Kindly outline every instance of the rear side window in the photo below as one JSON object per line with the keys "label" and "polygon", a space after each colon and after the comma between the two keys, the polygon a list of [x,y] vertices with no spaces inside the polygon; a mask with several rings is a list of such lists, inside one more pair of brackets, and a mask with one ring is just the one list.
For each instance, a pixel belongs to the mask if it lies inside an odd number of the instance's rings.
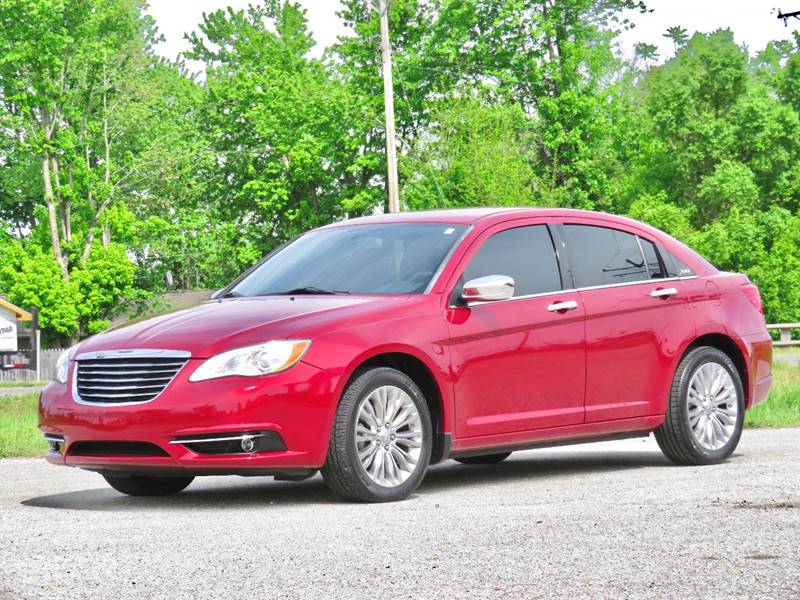
{"label": "rear side window", "polygon": [[573,276],[578,287],[587,287],[616,284],[647,280],[649,276],[641,249],[634,235],[621,231],[604,227],[583,225],[569,225],[564,225],[564,234],[571,253]]}
{"label": "rear side window", "polygon": [[556,291],[561,289],[560,273],[554,246],[547,227],[543,225],[512,228],[495,234],[486,240],[472,259],[465,271],[463,277],[464,282],[480,277],[491,275],[504,275],[512,277],[515,283],[514,297]]}
{"label": "rear side window", "polygon": [[668,277],[667,270],[662,262],[655,244],[643,238],[639,238],[646,263],[648,274],[650,279],[662,279]]}
{"label": "rear side window", "polygon": [[694,271],[683,262],[671,253],[665,250],[662,250],[669,277],[687,277],[695,275]]}

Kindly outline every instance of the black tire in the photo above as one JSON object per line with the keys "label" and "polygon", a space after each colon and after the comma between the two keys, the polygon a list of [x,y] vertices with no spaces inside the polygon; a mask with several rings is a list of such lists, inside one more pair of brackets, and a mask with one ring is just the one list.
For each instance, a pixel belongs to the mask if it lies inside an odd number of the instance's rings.
{"label": "black tire", "polygon": [[[682,465],[703,465],[714,464],[724,461],[733,453],[739,442],[743,427],[745,408],[744,402],[745,398],[743,385],[739,373],[728,355],[715,348],[703,346],[693,349],[681,360],[674,377],[664,423],[654,433],[658,444],[665,456],[674,463]],[[709,363],[715,363],[723,367],[729,374],[733,382],[738,408],[733,433],[725,445],[716,450],[709,449],[700,444],[691,430],[687,400],[691,378],[699,368]]]}
{"label": "black tire", "polygon": [[512,452],[505,452],[503,453],[491,454],[474,456],[456,457],[453,459],[457,462],[467,465],[485,465],[498,464],[510,456]]}
{"label": "black tire", "polygon": [[186,488],[194,480],[194,476],[180,477],[160,477],[141,475],[115,475],[103,474],[104,478],[111,487],[120,492],[127,495],[140,497],[153,496],[165,496],[177,494]]}
{"label": "black tire", "polygon": [[[321,470],[325,482],[332,491],[345,499],[363,502],[385,502],[403,500],[413,493],[421,483],[429,466],[433,437],[431,419],[426,399],[419,388],[412,379],[403,373],[391,368],[381,367],[367,370],[359,375],[347,386],[337,410],[325,465]],[[379,387],[387,385],[396,386],[408,394],[415,406],[421,422],[422,440],[419,459],[412,473],[404,482],[393,487],[381,486],[374,482],[367,473],[358,457],[355,432],[358,410],[363,399]]]}

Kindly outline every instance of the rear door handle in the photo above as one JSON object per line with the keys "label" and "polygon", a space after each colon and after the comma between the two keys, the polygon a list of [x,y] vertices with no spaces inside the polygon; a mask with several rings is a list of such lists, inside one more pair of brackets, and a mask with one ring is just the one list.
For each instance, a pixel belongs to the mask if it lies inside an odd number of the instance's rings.
{"label": "rear door handle", "polygon": [[546,309],[551,312],[564,312],[576,309],[578,308],[578,303],[574,301],[568,301],[564,302],[559,302],[551,304]]}
{"label": "rear door handle", "polygon": [[678,294],[678,290],[675,288],[660,288],[650,292],[650,296],[657,298],[667,298]]}

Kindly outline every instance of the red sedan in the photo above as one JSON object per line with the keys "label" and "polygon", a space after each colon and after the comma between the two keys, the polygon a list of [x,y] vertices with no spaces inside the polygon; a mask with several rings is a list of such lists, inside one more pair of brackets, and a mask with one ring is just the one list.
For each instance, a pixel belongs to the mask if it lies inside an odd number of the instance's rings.
{"label": "red sedan", "polygon": [[467,464],[500,462],[516,449],[654,434],[665,455],[677,464],[716,464],[730,456],[739,442],[746,410],[766,398],[771,384],[771,349],[758,290],[744,275],[720,272],[689,248],[662,232],[626,218],[584,211],[498,208],[384,215],[342,222],[308,232],[280,248],[201,306],[102,333],[71,348],[59,361],[57,380],[42,391],[39,425],[50,445],[47,461],[97,471],[118,491],[133,495],[177,494],[199,475],[269,475],[284,479],[304,479],[319,470],[333,491],[351,500],[385,501],[405,498],[419,486],[429,465],[451,458]]}

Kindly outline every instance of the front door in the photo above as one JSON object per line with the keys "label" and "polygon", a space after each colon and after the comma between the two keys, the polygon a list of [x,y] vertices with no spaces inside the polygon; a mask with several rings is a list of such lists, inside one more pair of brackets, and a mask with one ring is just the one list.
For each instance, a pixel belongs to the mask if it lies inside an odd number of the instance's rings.
{"label": "front door", "polygon": [[558,257],[548,225],[524,220],[491,228],[478,239],[462,260],[451,288],[456,293],[467,280],[490,275],[512,276],[515,283],[515,296],[507,300],[477,303],[448,309],[455,403],[456,437],[463,438],[500,434],[582,423],[584,418],[585,369],[584,310],[578,293],[562,283]]}

